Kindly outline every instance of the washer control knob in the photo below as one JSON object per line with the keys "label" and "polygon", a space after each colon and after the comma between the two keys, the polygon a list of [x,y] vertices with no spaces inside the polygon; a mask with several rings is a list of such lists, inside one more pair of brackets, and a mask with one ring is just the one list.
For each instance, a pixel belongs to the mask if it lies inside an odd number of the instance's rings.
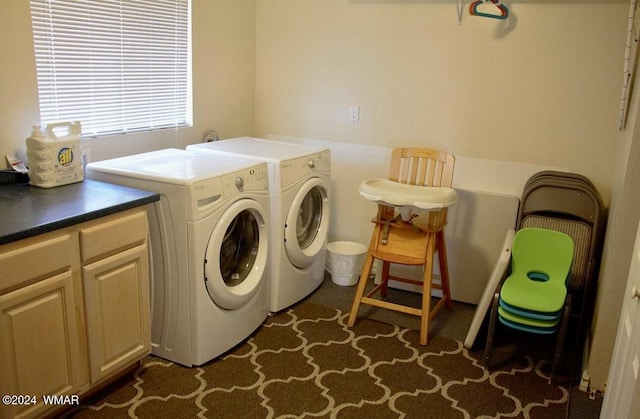
{"label": "washer control knob", "polygon": [[237,178],[236,176],[235,183],[234,181],[236,187],[239,189],[243,188],[244,186],[244,181],[243,177],[239,176]]}
{"label": "washer control knob", "polygon": [[312,169],[315,168],[316,164],[316,162],[312,159],[311,158],[308,162],[309,169],[310,168]]}

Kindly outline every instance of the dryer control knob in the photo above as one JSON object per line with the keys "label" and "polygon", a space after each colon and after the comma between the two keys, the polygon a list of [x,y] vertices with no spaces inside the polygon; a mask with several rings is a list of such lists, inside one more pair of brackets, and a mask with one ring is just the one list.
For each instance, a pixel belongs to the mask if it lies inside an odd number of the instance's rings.
{"label": "dryer control knob", "polygon": [[239,189],[243,188],[244,186],[244,180],[241,176],[237,176],[235,180],[235,186]]}
{"label": "dryer control knob", "polygon": [[312,159],[311,158],[308,162],[308,165],[311,169],[315,168],[316,164],[314,160]]}

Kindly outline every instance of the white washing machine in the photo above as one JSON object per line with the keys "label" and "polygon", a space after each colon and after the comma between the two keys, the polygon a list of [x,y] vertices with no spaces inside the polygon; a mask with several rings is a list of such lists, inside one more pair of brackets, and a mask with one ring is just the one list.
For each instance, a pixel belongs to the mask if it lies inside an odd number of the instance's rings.
{"label": "white washing machine", "polygon": [[262,323],[268,314],[268,245],[269,189],[267,164],[251,160],[217,158],[179,149],[167,149],[87,164],[87,177],[108,182],[156,192],[162,197],[149,211],[150,234],[152,311],[152,353],[185,366],[201,365],[239,344]]}
{"label": "white washing machine", "polygon": [[242,137],[212,142],[195,144],[187,147],[188,150],[207,153],[213,157],[224,155],[251,158],[268,163],[271,195],[270,244],[270,288],[269,309],[272,313],[279,311],[301,300],[315,290],[323,282],[325,266],[327,239],[330,215],[330,149],[313,146],[279,142],[249,137]]}

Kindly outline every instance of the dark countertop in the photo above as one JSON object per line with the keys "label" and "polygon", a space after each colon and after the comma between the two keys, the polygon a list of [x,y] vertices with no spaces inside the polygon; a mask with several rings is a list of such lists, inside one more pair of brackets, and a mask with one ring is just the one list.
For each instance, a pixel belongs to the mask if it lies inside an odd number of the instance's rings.
{"label": "dark countertop", "polygon": [[51,188],[42,188],[31,186],[26,183],[5,185],[0,185],[0,245],[19,240],[73,225],[157,201],[161,198],[157,193],[86,179],[82,182]]}

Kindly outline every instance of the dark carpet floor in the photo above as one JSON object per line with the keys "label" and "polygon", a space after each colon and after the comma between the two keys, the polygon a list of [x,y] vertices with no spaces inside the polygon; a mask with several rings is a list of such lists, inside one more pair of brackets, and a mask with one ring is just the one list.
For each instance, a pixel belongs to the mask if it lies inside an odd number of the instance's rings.
{"label": "dark carpet floor", "polygon": [[[582,353],[578,350],[573,350],[567,344],[563,357],[562,373],[571,375],[569,386],[570,396],[567,417],[571,419],[599,419],[602,404],[602,397],[591,399],[587,393],[579,389]],[[430,322],[430,339],[434,336],[441,336],[460,341],[464,341],[475,312],[475,305],[460,303],[454,301],[452,310],[442,309]],[[544,338],[541,345],[537,335],[523,334],[514,337],[498,333],[496,347],[503,351],[533,355],[552,356],[554,340]],[[349,313],[356,287],[346,287],[333,284],[328,273],[321,286],[307,300],[320,305],[336,308]],[[361,306],[359,313],[359,318],[369,318],[411,329],[419,330],[419,318],[414,316],[370,306]],[[389,289],[389,299],[418,307],[420,303],[420,295],[399,290]],[[485,341],[484,334],[480,332],[473,349],[482,351]]]}
{"label": "dark carpet floor", "polygon": [[[355,288],[334,285],[328,276],[321,286],[305,300],[272,316],[248,339],[226,354],[200,367],[186,368],[154,356],[147,357],[136,371],[84,401],[82,406],[63,413],[68,418],[165,417],[237,418],[314,417],[362,418],[468,418],[485,417],[597,419],[603,400],[591,400],[577,388],[579,381],[579,358],[568,349],[557,372],[556,386],[548,384],[549,358],[553,351],[554,340],[509,333],[498,334],[490,370],[484,368],[482,362],[484,337],[480,334],[473,349],[468,350],[462,346],[476,306],[455,302],[452,309],[441,310],[431,321],[429,345],[418,345],[418,317],[368,306],[361,307],[356,325],[350,329],[346,324]],[[391,289],[388,299],[413,305],[419,304],[420,295]]]}

